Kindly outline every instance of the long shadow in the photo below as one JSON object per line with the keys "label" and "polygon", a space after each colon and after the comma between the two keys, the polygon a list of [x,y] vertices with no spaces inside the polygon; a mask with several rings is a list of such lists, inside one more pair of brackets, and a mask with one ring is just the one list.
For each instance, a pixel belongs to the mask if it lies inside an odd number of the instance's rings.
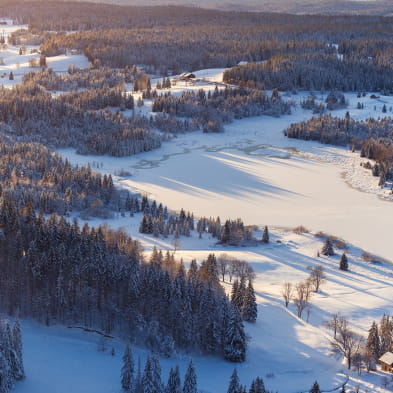
{"label": "long shadow", "polygon": [[[206,159],[213,160],[212,165],[205,164],[201,171],[206,171],[206,175],[205,180],[203,173],[196,173],[197,177],[194,176],[194,184],[184,182],[173,177],[161,176],[161,179],[167,182],[167,187],[174,189],[178,191],[203,197],[209,195],[213,196],[218,194],[242,197],[250,197],[256,194],[268,197],[304,196],[304,195],[279,186],[274,185],[268,182],[257,169],[249,163],[256,164],[262,161],[240,156],[231,157],[231,159],[219,157],[211,155],[205,155]],[[208,185],[199,186],[196,184],[208,182]],[[212,181],[212,175],[215,175],[213,179],[217,179],[217,182]]]}

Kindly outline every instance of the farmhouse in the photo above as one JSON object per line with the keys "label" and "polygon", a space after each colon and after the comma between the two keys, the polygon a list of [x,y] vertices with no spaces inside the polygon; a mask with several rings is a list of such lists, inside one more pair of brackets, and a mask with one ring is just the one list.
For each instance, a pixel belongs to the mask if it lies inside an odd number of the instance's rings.
{"label": "farmhouse", "polygon": [[383,371],[393,372],[393,353],[391,352],[387,352],[379,358],[378,361],[381,364],[382,370]]}

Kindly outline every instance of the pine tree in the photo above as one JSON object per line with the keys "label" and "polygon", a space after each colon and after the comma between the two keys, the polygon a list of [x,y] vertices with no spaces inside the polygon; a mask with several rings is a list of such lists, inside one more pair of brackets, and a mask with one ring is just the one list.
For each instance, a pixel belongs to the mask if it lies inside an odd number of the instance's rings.
{"label": "pine tree", "polygon": [[368,366],[369,369],[375,369],[375,364],[376,360],[380,357],[381,353],[380,348],[381,344],[380,343],[380,339],[377,325],[374,321],[370,329],[369,328],[369,332],[366,345],[366,349],[365,353],[369,363]]}
{"label": "pine tree", "polygon": [[253,286],[251,281],[249,281],[248,286],[245,293],[243,301],[243,304],[241,309],[242,317],[244,321],[253,323],[256,321],[257,317],[257,306],[255,294]]}
{"label": "pine tree", "polygon": [[13,326],[12,331],[12,347],[15,353],[16,357],[16,363],[15,378],[18,380],[23,379],[25,376],[23,360],[23,356],[22,339],[20,322],[18,318],[17,318]]}
{"label": "pine tree", "polygon": [[262,378],[261,377],[257,377],[255,380],[255,393],[266,393],[265,386]]}
{"label": "pine tree", "polygon": [[269,243],[269,233],[268,228],[269,227],[265,226],[262,237],[261,241],[263,242],[261,243]]}
{"label": "pine tree", "polygon": [[133,385],[134,371],[134,363],[130,346],[127,343],[125,350],[122,360],[123,360],[123,365],[121,371],[121,383],[122,389],[123,389],[128,392],[130,392]]}
{"label": "pine tree", "polygon": [[321,393],[318,382],[316,381],[315,381],[310,391],[308,392],[311,393]]}
{"label": "pine tree", "polygon": [[155,355],[147,356],[144,372],[142,378],[142,389],[143,393],[162,393],[163,389],[161,383],[161,369],[159,364],[158,359]]}
{"label": "pine tree", "polygon": [[141,365],[140,358],[138,358],[138,367],[134,383],[132,393],[143,393],[143,387],[142,378]]}
{"label": "pine tree", "polygon": [[229,361],[234,362],[242,362],[245,360],[246,350],[246,339],[243,325],[240,314],[238,310],[235,306],[230,307],[228,325],[226,329],[224,347],[224,358]]}
{"label": "pine tree", "polygon": [[392,348],[393,332],[393,323],[391,319],[387,315],[383,315],[380,322],[379,334],[380,338],[380,355],[384,354],[386,352],[391,350]]}
{"label": "pine tree", "polygon": [[175,369],[171,368],[169,375],[168,382],[165,391],[165,393],[182,393],[180,377],[179,365],[178,367],[177,365]]}
{"label": "pine tree", "polygon": [[230,379],[229,387],[228,388],[227,393],[239,393],[240,391],[240,383],[236,368],[234,369]]}
{"label": "pine tree", "polygon": [[321,253],[322,254],[328,256],[332,256],[334,255],[334,251],[333,246],[329,238],[327,238],[322,248]]}
{"label": "pine tree", "polygon": [[185,375],[183,389],[183,393],[197,393],[197,379],[195,369],[191,358]]}
{"label": "pine tree", "polygon": [[344,270],[344,271],[348,270],[348,261],[347,257],[345,253],[343,253],[340,260],[340,264],[339,266],[340,270]]}
{"label": "pine tree", "polygon": [[12,71],[10,71],[9,76],[9,80],[12,80],[10,81],[14,80],[14,75]]}

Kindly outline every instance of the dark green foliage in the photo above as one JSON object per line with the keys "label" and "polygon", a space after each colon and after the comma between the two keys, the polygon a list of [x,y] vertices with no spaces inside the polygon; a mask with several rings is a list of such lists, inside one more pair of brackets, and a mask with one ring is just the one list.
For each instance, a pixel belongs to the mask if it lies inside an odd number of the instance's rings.
{"label": "dark green foliage", "polygon": [[197,393],[197,378],[194,366],[192,360],[190,360],[186,373],[184,378],[183,393]]}
{"label": "dark green foliage", "polygon": [[348,259],[345,253],[343,253],[340,259],[340,263],[339,266],[340,270],[344,270],[344,271],[348,270]]}
{"label": "dark green foliage", "polygon": [[264,229],[261,241],[263,242],[261,243],[269,243],[269,233],[267,225],[266,227],[265,225]]}
{"label": "dark green foliage", "polygon": [[20,329],[19,320],[16,321],[12,329],[11,328],[7,320],[1,320],[0,327],[0,392],[5,393],[9,392],[13,387],[15,382],[21,380],[25,377],[24,372],[22,349],[22,339]]}
{"label": "dark green foliage", "polygon": [[232,306],[229,311],[229,320],[224,339],[225,339],[224,346],[224,358],[229,361],[234,362],[243,362],[245,359],[247,345],[246,340],[244,329],[240,314],[236,307]]}
{"label": "dark green foliage", "polygon": [[334,251],[332,243],[330,239],[328,238],[327,238],[321,250],[321,254],[324,255],[328,256],[332,256],[334,255]]}
{"label": "dark green foliage", "polygon": [[134,362],[129,344],[127,344],[125,350],[122,360],[123,360],[123,365],[121,371],[121,383],[122,389],[126,391],[126,392],[130,392],[132,387],[133,387],[134,377]]}
{"label": "dark green foliage", "polygon": [[309,392],[312,393],[321,393],[318,382],[316,381],[315,381],[312,387]]}
{"label": "dark green foliage", "polygon": [[253,323],[256,321],[258,312],[257,307],[256,299],[254,289],[251,281],[250,280],[247,288],[245,292],[242,306],[241,311],[242,317],[244,321]]}
{"label": "dark green foliage", "polygon": [[240,382],[236,369],[234,369],[230,379],[229,387],[228,388],[227,393],[240,393],[240,387],[241,389]]}
{"label": "dark green foliage", "polygon": [[352,151],[360,148],[360,156],[377,161],[375,165],[368,164],[362,165],[372,170],[373,176],[380,176],[380,186],[384,185],[385,181],[393,177],[393,129],[392,120],[389,116],[378,120],[371,118],[364,121],[358,121],[351,119],[347,116],[343,119],[328,115],[324,115],[299,123],[293,124],[283,132],[290,138],[298,138],[308,140],[317,140],[322,143],[327,143],[337,145],[343,145],[350,144]]}

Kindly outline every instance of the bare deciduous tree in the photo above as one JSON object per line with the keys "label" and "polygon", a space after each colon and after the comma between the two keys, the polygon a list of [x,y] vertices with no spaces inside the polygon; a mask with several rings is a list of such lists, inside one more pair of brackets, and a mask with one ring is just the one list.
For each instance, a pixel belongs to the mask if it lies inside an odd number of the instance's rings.
{"label": "bare deciduous tree", "polygon": [[283,297],[285,302],[285,306],[288,307],[288,305],[292,298],[293,294],[293,287],[292,283],[288,282],[287,282],[283,284],[283,285],[281,293]]}
{"label": "bare deciduous tree", "polygon": [[348,325],[348,321],[345,317],[341,316],[338,320],[336,338],[331,341],[332,348],[335,353],[341,353],[347,360],[347,365],[349,370],[352,365],[352,361],[355,355],[359,352],[361,345],[362,341],[362,337],[356,333],[351,330]]}
{"label": "bare deciduous tree", "polygon": [[319,264],[314,267],[308,267],[307,269],[311,271],[310,276],[309,278],[310,282],[314,288],[315,292],[319,291],[321,285],[326,277],[323,266]]}
{"label": "bare deciduous tree", "polygon": [[295,289],[295,295],[293,299],[295,305],[297,309],[297,314],[299,318],[301,318],[303,311],[309,306],[309,302],[311,295],[311,287],[310,282],[311,281],[307,280],[296,284]]}

